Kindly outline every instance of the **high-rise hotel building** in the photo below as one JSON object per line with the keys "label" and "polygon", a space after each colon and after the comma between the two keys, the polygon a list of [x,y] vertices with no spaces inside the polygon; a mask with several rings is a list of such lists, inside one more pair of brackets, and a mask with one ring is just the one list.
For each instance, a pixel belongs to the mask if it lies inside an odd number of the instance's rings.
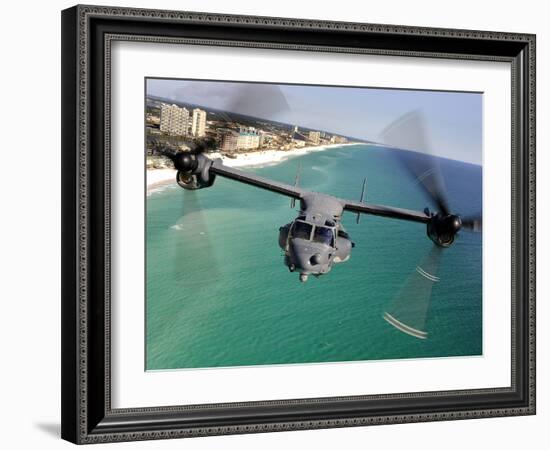
{"label": "high-rise hotel building", "polygon": [[236,150],[246,150],[259,148],[260,142],[260,135],[253,129],[242,129],[238,132],[233,130],[226,130],[222,135],[220,149],[227,152],[232,152]]}
{"label": "high-rise hotel building", "polygon": [[206,119],[207,115],[205,111],[198,108],[193,110],[191,126],[191,134],[196,137],[201,137],[205,136],[206,124]]}
{"label": "high-rise hotel building", "polygon": [[180,107],[174,104],[172,105],[163,104],[161,108],[160,131],[175,136],[183,136],[188,133],[189,123],[189,111],[185,108]]}
{"label": "high-rise hotel building", "polygon": [[314,144],[317,145],[320,143],[320,132],[318,131],[310,131],[309,133],[308,140]]}

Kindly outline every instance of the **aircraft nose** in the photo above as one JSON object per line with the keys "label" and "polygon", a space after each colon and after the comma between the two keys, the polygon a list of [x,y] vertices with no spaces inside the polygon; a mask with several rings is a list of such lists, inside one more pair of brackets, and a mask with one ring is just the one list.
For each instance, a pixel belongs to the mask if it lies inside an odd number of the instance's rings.
{"label": "aircraft nose", "polygon": [[328,262],[324,251],[311,243],[312,242],[294,239],[291,243],[291,248],[292,258],[296,266],[302,270],[308,272],[316,272],[322,264]]}
{"label": "aircraft nose", "polygon": [[321,254],[317,253],[310,257],[310,261],[309,259],[311,265],[317,265],[321,263]]}

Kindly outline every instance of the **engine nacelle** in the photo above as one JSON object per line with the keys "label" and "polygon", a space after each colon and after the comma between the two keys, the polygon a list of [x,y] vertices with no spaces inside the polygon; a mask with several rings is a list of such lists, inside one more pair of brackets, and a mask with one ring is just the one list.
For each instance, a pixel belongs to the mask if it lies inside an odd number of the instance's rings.
{"label": "engine nacelle", "polygon": [[211,160],[201,154],[194,154],[187,152],[183,152],[176,154],[173,160],[175,166],[178,170],[176,180],[179,186],[188,190],[193,190],[200,189],[212,186],[215,180],[215,174],[211,174],[209,169],[212,164]]}
{"label": "engine nacelle", "polygon": [[440,213],[433,215],[427,225],[427,235],[435,244],[441,247],[448,247],[453,244],[456,235],[462,225],[461,220],[459,216],[450,214],[445,216]]}
{"label": "engine nacelle", "polygon": [[206,180],[201,174],[186,173],[178,170],[176,180],[178,185],[183,188],[187,190],[193,190],[200,189],[212,186],[215,180],[215,175],[209,175]]}

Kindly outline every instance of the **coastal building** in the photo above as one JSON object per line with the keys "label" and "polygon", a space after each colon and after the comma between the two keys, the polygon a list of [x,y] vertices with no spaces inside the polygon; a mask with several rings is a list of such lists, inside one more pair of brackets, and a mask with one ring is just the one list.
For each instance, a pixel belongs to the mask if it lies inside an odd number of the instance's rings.
{"label": "coastal building", "polygon": [[185,108],[180,107],[174,104],[172,105],[163,104],[161,108],[160,128],[161,132],[176,136],[182,136],[188,134],[189,118],[189,111]]}
{"label": "coastal building", "polygon": [[239,132],[232,130],[225,130],[220,139],[221,143],[220,146],[220,150],[226,152],[233,152],[237,150],[244,150],[257,149],[260,145],[260,136],[258,133],[243,129]]}
{"label": "coastal building", "polygon": [[318,131],[310,131],[308,136],[308,140],[315,145],[319,145],[320,141],[320,132]]}
{"label": "coastal building", "polygon": [[269,145],[273,140],[273,135],[261,130],[258,131],[259,139],[259,146],[261,147],[265,145]]}
{"label": "coastal building", "polygon": [[333,143],[342,144],[340,143],[345,143],[347,142],[347,138],[340,136],[338,136],[334,135],[333,137],[332,135],[330,142]]}
{"label": "coastal building", "polygon": [[146,116],[146,120],[147,124],[160,125],[160,118],[156,115],[151,113],[147,113]]}
{"label": "coastal building", "polygon": [[238,138],[239,134],[235,131],[231,130],[226,130],[221,136],[220,150],[226,152],[234,152],[238,147]]}
{"label": "coastal building", "polygon": [[206,132],[206,119],[207,115],[205,111],[198,108],[194,108],[193,112],[191,124],[191,134],[196,137],[201,137],[205,136]]}
{"label": "coastal building", "polygon": [[254,149],[259,147],[260,143],[260,137],[257,133],[247,132],[240,132],[238,138],[237,149]]}
{"label": "coastal building", "polygon": [[307,138],[303,134],[296,132],[295,131],[292,135],[292,141],[293,147],[297,147],[300,148],[305,146],[306,144]]}

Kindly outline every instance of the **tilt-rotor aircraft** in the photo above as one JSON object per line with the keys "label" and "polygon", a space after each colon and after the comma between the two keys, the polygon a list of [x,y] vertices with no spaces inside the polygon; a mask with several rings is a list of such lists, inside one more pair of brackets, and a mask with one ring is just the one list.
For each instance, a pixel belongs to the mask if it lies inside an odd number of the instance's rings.
{"label": "tilt-rotor aircraft", "polygon": [[[401,156],[401,163],[429,196],[437,208],[434,212],[428,208],[418,211],[364,202],[366,179],[364,180],[360,200],[356,201],[307,190],[299,186],[299,170],[293,186],[224,165],[221,159],[211,160],[198,148],[193,151],[165,152],[172,160],[177,171],[176,182],[184,189],[193,190],[211,187],[216,177],[220,176],[286,196],[291,198],[291,207],[299,200],[300,210],[295,220],[280,227],[278,244],[284,251],[284,263],[290,271],[298,273],[300,282],[306,282],[310,276],[318,277],[329,273],[334,264],[349,261],[354,244],[340,221],[345,211],[357,214],[357,222],[362,213],[425,224],[427,235],[438,249],[450,247],[461,229],[481,231],[481,219],[477,217],[465,218],[451,212],[445,198],[440,178],[440,173],[435,165],[420,164],[413,158]],[[417,111],[406,115],[388,127],[383,134],[386,141],[399,140],[403,135],[416,136],[413,148],[422,148],[421,120]],[[421,274],[433,282],[437,277],[422,269]],[[414,154],[407,151],[399,151],[395,154]],[[407,148],[402,146],[394,148]]]}

